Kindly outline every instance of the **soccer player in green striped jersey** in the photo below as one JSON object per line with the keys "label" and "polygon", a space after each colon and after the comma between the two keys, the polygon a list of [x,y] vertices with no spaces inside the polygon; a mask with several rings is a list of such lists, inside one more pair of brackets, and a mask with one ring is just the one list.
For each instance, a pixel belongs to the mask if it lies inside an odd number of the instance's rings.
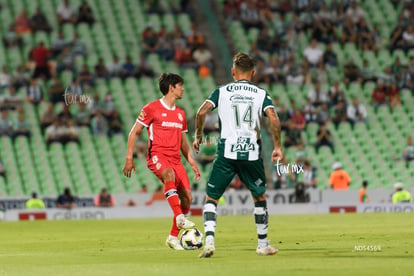
{"label": "soccer player in green striped jersey", "polygon": [[203,209],[204,227],[206,242],[200,257],[211,257],[215,250],[214,238],[216,225],[216,210],[218,201],[236,173],[251,191],[255,205],[254,212],[258,238],[258,246],[255,252],[259,255],[274,255],[278,250],[270,245],[267,239],[268,227],[268,216],[266,198],[266,180],[260,148],[261,144],[260,121],[263,116],[268,116],[274,146],[272,154],[272,163],[283,158],[281,147],[280,123],[269,94],[263,89],[251,82],[255,72],[253,59],[244,53],[239,53],[234,56],[233,61],[232,73],[234,81],[215,89],[199,109],[196,116],[196,135],[193,147],[197,154],[202,140],[203,127],[206,113],[216,108],[218,109],[220,133],[217,148],[217,154],[208,178],[206,202]]}

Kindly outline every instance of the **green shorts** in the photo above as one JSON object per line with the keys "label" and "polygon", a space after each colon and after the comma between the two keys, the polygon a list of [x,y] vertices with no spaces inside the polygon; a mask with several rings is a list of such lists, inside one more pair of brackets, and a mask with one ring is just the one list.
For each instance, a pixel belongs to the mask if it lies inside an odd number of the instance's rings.
{"label": "green shorts", "polygon": [[220,154],[218,154],[213,164],[210,172],[206,189],[207,195],[212,198],[217,200],[222,196],[226,189],[237,173],[240,179],[247,187],[251,192],[254,197],[258,197],[264,194],[266,189],[266,181],[263,163],[263,160],[260,158],[254,161],[242,160],[234,160],[226,158]]}

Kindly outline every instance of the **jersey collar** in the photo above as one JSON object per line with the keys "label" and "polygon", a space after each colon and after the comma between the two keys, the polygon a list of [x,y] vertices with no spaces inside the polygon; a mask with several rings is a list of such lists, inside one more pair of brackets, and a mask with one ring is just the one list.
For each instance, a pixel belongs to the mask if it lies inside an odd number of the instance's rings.
{"label": "jersey collar", "polygon": [[175,110],[175,106],[176,108],[175,104],[171,109],[164,101],[162,97],[160,100],[160,101],[164,108],[166,108],[168,110]]}

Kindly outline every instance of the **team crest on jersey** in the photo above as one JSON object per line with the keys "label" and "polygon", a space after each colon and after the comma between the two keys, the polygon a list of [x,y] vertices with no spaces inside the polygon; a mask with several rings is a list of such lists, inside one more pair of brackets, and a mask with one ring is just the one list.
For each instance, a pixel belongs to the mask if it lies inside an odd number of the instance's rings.
{"label": "team crest on jersey", "polygon": [[156,164],[158,161],[158,157],[157,156],[153,156],[152,159],[153,164]]}
{"label": "team crest on jersey", "polygon": [[146,115],[144,111],[142,110],[139,115],[138,117],[140,120],[144,120]]}
{"label": "team crest on jersey", "polygon": [[181,121],[183,121],[183,117],[182,117],[181,113],[178,113],[178,119]]}

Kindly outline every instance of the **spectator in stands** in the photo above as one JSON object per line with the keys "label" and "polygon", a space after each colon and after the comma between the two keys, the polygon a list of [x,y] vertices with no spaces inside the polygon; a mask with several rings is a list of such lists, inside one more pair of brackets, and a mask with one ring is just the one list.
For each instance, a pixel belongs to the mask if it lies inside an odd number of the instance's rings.
{"label": "spectator in stands", "polygon": [[107,135],[108,133],[108,124],[107,120],[103,115],[101,111],[97,111],[95,115],[92,119],[91,121],[91,125],[92,131],[94,135]]}
{"label": "spectator in stands", "polygon": [[139,59],[134,72],[135,77],[139,78],[144,77],[151,77],[151,78],[155,76],[155,74],[150,63],[149,62],[147,58],[147,56],[142,53],[140,53]]}
{"label": "spectator in stands", "polygon": [[263,51],[268,53],[272,53],[273,52],[275,47],[274,42],[270,34],[269,33],[269,28],[270,27],[266,26],[262,29],[261,29],[258,35],[256,44],[258,50]]}
{"label": "spectator in stands", "polygon": [[309,90],[308,98],[309,98],[314,106],[317,107],[323,104],[324,103],[328,103],[328,98],[326,92],[323,91],[320,86],[319,82],[315,82],[313,86],[313,89]]}
{"label": "spectator in stands", "polygon": [[195,50],[192,55],[193,55],[193,60],[197,63],[199,71],[201,67],[206,68],[208,68],[209,72],[213,72],[213,57],[211,51],[207,49],[206,45],[204,44],[200,44]]}
{"label": "spectator in stands", "polygon": [[174,46],[174,61],[178,63],[182,69],[196,69],[197,67],[197,63],[193,60],[191,48],[186,45],[184,46],[178,43],[177,42]]}
{"label": "spectator in stands", "polygon": [[74,196],[73,196],[69,187],[67,187],[64,189],[64,193],[58,196],[56,203],[56,207],[58,208],[71,209],[75,207],[76,205]]}
{"label": "spectator in stands", "polygon": [[142,135],[142,133],[141,133],[137,136],[137,140],[135,146],[134,157],[143,158],[145,159],[147,148],[147,143],[143,140]]}
{"label": "spectator in stands", "polygon": [[124,81],[127,78],[136,76],[135,75],[135,71],[136,67],[133,63],[131,58],[128,54],[125,59],[125,63],[122,65],[121,76],[121,77]]}
{"label": "spectator in stands", "polygon": [[305,77],[304,78],[302,67],[296,62],[295,61],[294,57],[293,57],[288,60],[288,62],[286,66],[285,66],[284,70],[286,77],[286,83],[289,84],[294,84],[301,85],[304,83]]}
{"label": "spectator in stands", "polygon": [[404,190],[403,185],[402,183],[398,182],[399,183],[395,183],[394,186],[395,191],[392,196],[392,203],[396,204],[401,203],[410,203],[414,200],[412,200],[412,195],[406,190]]}
{"label": "spectator in stands", "polygon": [[40,126],[43,132],[47,127],[48,127],[53,124],[53,122],[57,119],[57,115],[55,112],[54,106],[52,102],[49,102],[46,109],[40,118]]}
{"label": "spectator in stands", "polygon": [[414,48],[414,28],[412,25],[408,25],[405,31],[403,31],[402,36],[402,47],[405,53],[407,54],[410,49]]}
{"label": "spectator in stands", "polygon": [[[28,69],[24,64],[20,64],[17,68],[17,69],[14,75],[13,76],[13,81],[15,89],[18,90],[19,88],[28,86],[30,83],[31,76],[31,72]],[[1,72],[0,74],[0,84],[1,82]],[[1,83],[0,85],[0,95],[1,93]]]}
{"label": "spectator in stands", "polygon": [[292,117],[291,116],[291,121],[294,125],[297,130],[302,131],[304,130],[306,126],[306,122],[305,117],[301,110],[300,109],[296,109]]}
{"label": "spectator in stands", "polygon": [[194,23],[194,21],[191,25],[191,29],[185,34],[187,45],[191,52],[192,52],[205,42],[203,34],[197,30],[197,24]]}
{"label": "spectator in stands", "polygon": [[298,144],[302,142],[301,137],[301,130],[296,127],[295,123],[294,123],[290,120],[289,119],[287,126],[284,144],[285,147],[297,146]]}
{"label": "spectator in stands", "polygon": [[0,73],[0,95],[3,94],[3,90],[4,90],[10,87],[12,83],[12,76],[9,72],[9,70],[7,66],[5,65],[2,66],[2,70]]}
{"label": "spectator in stands", "polygon": [[[80,86],[79,78],[75,76],[74,76],[71,81],[71,82],[67,88],[65,93],[66,98],[68,95],[75,98],[81,96],[83,93],[83,89],[81,85]],[[71,102],[76,102],[76,100],[72,100],[74,101],[68,101]]]}
{"label": "spectator in stands", "polygon": [[199,154],[198,155],[198,161],[201,165],[203,169],[204,170],[207,165],[214,161],[216,153],[217,148],[216,148],[215,144],[212,143],[211,138],[212,137],[207,136],[204,144],[201,145]]}
{"label": "spectator in stands", "polygon": [[322,146],[327,146],[331,149],[332,153],[335,153],[334,145],[331,132],[327,128],[325,123],[322,123],[319,128],[317,132],[317,137],[316,139],[315,150],[318,155],[319,149]]}
{"label": "spectator in stands", "polygon": [[173,43],[172,34],[168,33],[165,26],[166,25],[162,25],[157,35],[158,37],[157,53],[163,60],[168,61],[172,60],[174,56],[174,47]]}
{"label": "spectator in stands", "polygon": [[79,38],[79,34],[75,32],[74,37],[70,44],[73,57],[79,56],[86,57],[87,52],[87,48],[85,43],[81,40]]}
{"label": "spectator in stands", "polygon": [[106,119],[110,120],[115,112],[116,110],[115,102],[111,93],[107,93],[103,102],[102,101],[101,110]]}
{"label": "spectator in stands", "polygon": [[12,86],[10,86],[6,95],[5,93],[4,99],[4,103],[8,109],[13,110],[17,110],[17,109],[22,107],[23,100],[21,96],[18,94],[17,93],[16,89]]}
{"label": "spectator in stands", "polygon": [[351,124],[352,127],[355,123],[360,122],[366,123],[367,121],[367,115],[368,117],[367,111],[365,107],[362,103],[359,103],[358,98],[354,97],[352,104],[348,105],[347,110],[347,116],[348,120]]}
{"label": "spectator in stands", "polygon": [[88,26],[92,26],[94,24],[95,20],[93,13],[93,11],[89,4],[84,0],[79,8],[78,12],[77,21],[78,25],[80,23],[86,23],[90,25]]}
{"label": "spectator in stands", "polygon": [[368,26],[365,19],[363,18],[362,17],[356,25],[357,29],[357,38],[356,36],[357,42],[356,40],[357,46],[358,46],[366,51],[367,50],[371,50],[375,51],[376,47],[372,32]]}
{"label": "spectator in stands", "polygon": [[48,81],[51,77],[48,61],[49,58],[51,53],[50,50],[45,47],[43,42],[40,42],[31,52],[30,54],[31,58],[35,63],[35,69],[33,74],[33,78],[40,78],[38,77],[44,78]]}
{"label": "spectator in stands", "polygon": [[32,28],[33,32],[46,31],[44,32],[50,33],[52,30],[47,18],[43,12],[42,11],[40,7],[37,7],[34,15],[31,17],[30,22],[31,30]]}
{"label": "spectator in stands", "polygon": [[146,184],[142,184],[141,187],[141,189],[136,192],[140,193],[148,193],[148,186]]}
{"label": "spectator in stands", "polygon": [[108,120],[108,132],[109,136],[110,136],[123,133],[123,128],[122,123],[119,112],[116,110],[115,109],[112,115]]}
{"label": "spectator in stands", "polygon": [[351,19],[354,24],[358,24],[362,19],[365,19],[365,13],[363,9],[361,8],[357,2],[358,1],[352,1],[350,6],[346,9],[346,16],[351,18]]}
{"label": "spectator in stands", "polygon": [[379,80],[385,85],[385,89],[388,90],[391,85],[396,83],[396,79],[391,70],[391,66],[386,66],[383,72],[378,75],[378,80]]}
{"label": "spectator in stands", "polygon": [[57,17],[58,23],[61,27],[64,24],[68,23],[72,24],[76,24],[77,20],[75,10],[70,4],[69,0],[63,0],[59,6],[57,10]]}
{"label": "spectator in stands", "polygon": [[367,59],[364,59],[362,68],[359,71],[359,77],[358,81],[363,85],[367,82],[372,81],[376,81],[375,71],[374,70],[370,65]]}
{"label": "spectator in stands", "polygon": [[16,30],[18,34],[31,33],[30,20],[25,9],[24,8],[16,18],[15,20],[15,24]]}
{"label": "spectator in stands", "polygon": [[106,188],[102,188],[100,194],[96,195],[94,201],[94,205],[97,207],[111,207],[115,206],[115,201],[114,196],[109,193],[108,192]]}
{"label": "spectator in stands", "polygon": [[119,63],[119,59],[117,55],[114,55],[111,63],[107,65],[107,69],[111,77],[117,77],[121,76],[122,72],[122,64]]}
{"label": "spectator in stands", "polygon": [[310,99],[308,98],[307,97],[305,106],[303,108],[303,112],[305,117],[306,123],[315,122],[317,122],[317,117],[318,109],[315,107],[313,105]]}
{"label": "spectator in stands", "polygon": [[30,138],[31,134],[31,128],[29,123],[25,119],[25,115],[22,109],[18,113],[18,120],[14,125],[13,136],[15,137],[20,136],[24,136],[28,138]]}
{"label": "spectator in stands", "polygon": [[336,67],[338,64],[338,60],[337,55],[333,49],[332,48],[332,44],[328,43],[330,44],[327,44],[323,55],[323,60],[326,66],[330,67]]}
{"label": "spectator in stands", "polygon": [[304,54],[305,60],[309,66],[310,67],[318,67],[319,63],[323,60],[323,51],[319,48],[318,48],[316,39],[312,39],[310,45],[306,47],[303,54]]}
{"label": "spectator in stands", "polygon": [[45,207],[45,205],[42,199],[38,198],[38,197],[36,192],[32,192],[32,194],[31,199],[27,200],[25,206],[26,204],[26,209],[44,209]]}
{"label": "spectator in stands", "polygon": [[351,182],[351,179],[349,175],[346,171],[342,169],[342,164],[339,162],[335,162],[332,166],[332,167],[334,171],[330,174],[329,181],[330,187],[335,190],[348,190],[349,186]]}
{"label": "spectator in stands", "polygon": [[26,96],[26,101],[36,106],[40,104],[42,102],[43,98],[43,92],[41,86],[38,84],[37,79],[33,78],[32,78],[28,87],[27,85]]}
{"label": "spectator in stands", "polygon": [[70,110],[70,106],[65,104],[63,104],[62,110],[58,115],[58,116],[62,121],[65,125],[66,125],[68,121],[73,120],[73,116]]}
{"label": "spectator in stands", "polygon": [[403,160],[406,162],[406,166],[408,169],[410,161],[414,161],[414,146],[412,142],[412,137],[407,137],[407,144],[404,150],[403,151]]}
{"label": "spectator in stands", "polygon": [[382,82],[380,81],[378,81],[376,86],[373,91],[371,95],[372,104],[374,105],[374,109],[376,113],[379,107],[383,105],[384,105],[388,106],[389,104],[387,101],[387,96],[386,91]]}
{"label": "spectator in stands", "polygon": [[99,58],[97,63],[94,67],[94,74],[96,78],[108,79],[110,77],[109,72],[106,66],[105,66],[103,58]]}
{"label": "spectator in stands", "polygon": [[328,93],[329,103],[328,102],[329,107],[331,107],[335,106],[340,102],[346,103],[345,95],[343,90],[339,81],[335,81],[333,86],[329,89]]}
{"label": "spectator in stands", "polygon": [[7,109],[3,108],[0,112],[1,112],[0,117],[0,136],[6,136],[13,137],[13,123],[11,119],[9,117],[9,112]]}
{"label": "spectator in stands", "polygon": [[400,25],[397,25],[392,32],[390,36],[388,47],[388,48],[391,53],[395,51],[395,50],[399,48],[402,49],[404,44],[404,41],[402,35],[404,31],[404,26]]}
{"label": "spectator in stands", "polygon": [[357,37],[357,32],[356,34],[357,29],[354,23],[353,22],[351,17],[346,17],[342,28],[341,37],[340,41],[342,46],[342,48],[345,44],[346,43],[356,43]]}
{"label": "spectator in stands", "polygon": [[62,31],[59,31],[56,38],[52,41],[50,51],[51,51],[51,55],[54,59],[62,54],[65,47],[70,45],[70,42],[65,39]]}
{"label": "spectator in stands", "polygon": [[87,88],[94,87],[95,83],[94,75],[90,72],[89,68],[85,63],[84,65],[83,63],[82,68],[78,76],[80,86],[82,87],[82,90],[87,90]]}
{"label": "spectator in stands", "polygon": [[90,112],[87,108],[87,104],[83,102],[80,102],[78,108],[79,106],[79,109],[77,113],[75,115],[75,122],[77,126],[84,127],[88,127],[90,126],[91,116]]}
{"label": "spectator in stands", "polygon": [[322,61],[317,68],[310,71],[311,75],[310,73],[311,79],[307,82],[313,81],[317,82],[322,85],[324,85],[328,84],[328,76],[325,65]]}
{"label": "spectator in stands", "polygon": [[328,123],[330,121],[331,117],[331,111],[330,111],[327,103],[326,102],[321,105],[320,106],[318,110],[317,117],[317,122],[320,124]]}
{"label": "spectator in stands", "polygon": [[75,125],[73,120],[69,120],[65,123],[64,130],[64,143],[71,142],[80,143],[78,130],[76,125]]}
{"label": "spectator in stands", "polygon": [[52,121],[54,122],[45,129],[46,142],[48,146],[52,143],[63,143],[64,141],[64,135],[65,129],[64,129],[62,120],[57,117]]}
{"label": "spectator in stands", "polygon": [[355,61],[351,59],[343,66],[344,74],[344,82],[347,87],[351,82],[353,82],[357,81],[359,76],[360,76],[359,67],[353,62]]}
{"label": "spectator in stands", "polygon": [[392,83],[388,90],[387,95],[388,93],[388,98],[391,111],[392,111],[394,107],[399,106],[401,105],[400,96],[400,91],[397,86],[398,85],[394,83],[393,85]]}
{"label": "spectator in stands", "polygon": [[300,164],[300,165],[304,164],[304,162],[308,160],[308,154],[304,147],[304,143],[299,143],[296,148],[297,150],[294,155],[294,160],[295,164]]}
{"label": "spectator in stands", "polygon": [[261,29],[264,27],[264,23],[261,18],[259,10],[253,0],[247,0],[246,2],[242,2],[240,6],[240,19],[245,31],[247,31],[251,28],[256,28]]}
{"label": "spectator in stands", "polygon": [[65,89],[66,89],[62,83],[58,75],[54,76],[53,81],[49,88],[49,101],[54,104],[61,103],[63,103],[65,100]]}
{"label": "spectator in stands", "polygon": [[10,24],[8,28],[8,30],[3,36],[2,41],[3,39],[3,44],[5,48],[11,48],[16,46],[20,48],[22,47],[23,43],[23,41],[19,34],[16,32],[16,28],[14,24]]}
{"label": "spectator in stands", "polygon": [[359,202],[362,203],[368,203],[369,201],[368,195],[367,192],[368,181],[364,180],[362,184],[362,186],[360,190],[359,191]]}
{"label": "spectator in stands", "polygon": [[148,23],[142,35],[143,50],[142,51],[145,56],[147,56],[150,54],[156,53],[158,44],[158,38],[156,33],[154,29],[153,28],[151,23]]}
{"label": "spectator in stands", "polygon": [[290,116],[287,110],[286,111],[286,107],[282,105],[281,107],[280,105],[280,112],[279,110],[277,114],[278,114],[281,127],[282,132],[283,131],[287,131],[289,126],[288,126],[289,124]]}
{"label": "spectator in stands", "polygon": [[94,93],[91,101],[89,102],[87,107],[90,112],[91,116],[94,116],[97,112],[102,110],[103,108],[104,103],[102,102],[98,93]]}
{"label": "spectator in stands", "polygon": [[[303,164],[303,174],[302,172],[303,183],[305,186],[305,188],[312,188],[316,189],[317,187],[318,182],[317,175],[317,171],[316,167],[312,167],[309,161],[310,160],[305,160]],[[298,177],[301,175],[299,174],[300,175],[295,175]]]}
{"label": "spectator in stands", "polygon": [[339,101],[338,104],[333,107],[333,114],[332,121],[335,126],[336,130],[337,128],[338,130],[339,124],[349,121],[347,119],[347,109],[344,101]]}

